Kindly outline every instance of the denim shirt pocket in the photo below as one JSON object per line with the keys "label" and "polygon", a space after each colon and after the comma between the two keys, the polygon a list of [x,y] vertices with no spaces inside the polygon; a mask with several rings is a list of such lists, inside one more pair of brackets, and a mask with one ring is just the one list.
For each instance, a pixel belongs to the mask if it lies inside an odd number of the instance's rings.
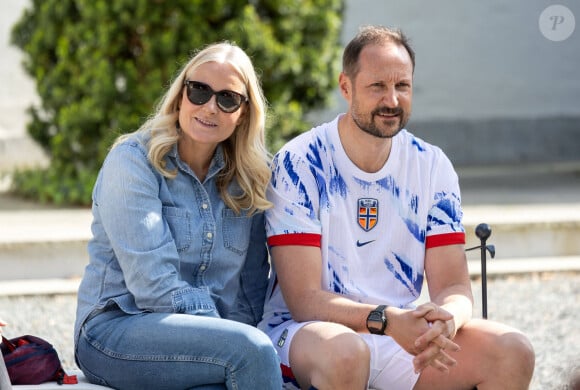
{"label": "denim shirt pocket", "polygon": [[248,216],[242,211],[239,215],[230,209],[223,209],[222,214],[223,222],[222,226],[224,241],[224,247],[240,256],[245,256],[249,246],[251,231],[252,218]]}
{"label": "denim shirt pocket", "polygon": [[167,222],[178,252],[182,252],[186,250],[190,247],[192,241],[191,218],[189,211],[179,208],[167,206],[162,206],[162,212],[164,217]]}

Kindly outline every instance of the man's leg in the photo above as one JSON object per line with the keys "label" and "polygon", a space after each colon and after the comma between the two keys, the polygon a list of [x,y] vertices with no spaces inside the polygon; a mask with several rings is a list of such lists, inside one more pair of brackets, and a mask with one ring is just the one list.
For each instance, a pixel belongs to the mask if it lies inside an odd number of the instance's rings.
{"label": "man's leg", "polygon": [[533,347],[525,335],[515,329],[493,321],[475,319],[466,324],[457,334],[454,340],[461,348],[461,350],[450,354],[459,363],[446,374],[429,367],[422,371],[414,390],[431,389],[470,389],[476,386],[478,390],[495,389],[528,389],[533,373],[535,362]]}
{"label": "man's leg", "polygon": [[307,389],[312,386],[319,390],[339,390],[343,389],[347,390],[366,389],[369,380],[370,354],[367,344],[357,333],[342,325],[326,322],[313,322],[305,325],[296,332],[291,341],[289,354],[290,366],[301,388]]}

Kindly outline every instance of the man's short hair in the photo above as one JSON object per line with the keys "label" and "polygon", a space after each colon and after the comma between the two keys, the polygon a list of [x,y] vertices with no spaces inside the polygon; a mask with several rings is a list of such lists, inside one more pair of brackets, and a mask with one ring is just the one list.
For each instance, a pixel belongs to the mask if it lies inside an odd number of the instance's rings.
{"label": "man's short hair", "polygon": [[359,70],[359,59],[361,51],[367,46],[373,44],[381,44],[391,42],[404,47],[407,51],[412,61],[413,72],[415,67],[415,52],[411,47],[408,38],[401,30],[382,26],[362,26],[356,36],[347,44],[343,54],[343,73],[350,78],[354,78],[357,74]]}

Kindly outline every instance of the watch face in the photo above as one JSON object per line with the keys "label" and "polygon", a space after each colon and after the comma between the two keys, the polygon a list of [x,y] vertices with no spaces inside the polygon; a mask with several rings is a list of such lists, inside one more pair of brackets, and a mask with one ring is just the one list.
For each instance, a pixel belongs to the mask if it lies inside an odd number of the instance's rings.
{"label": "watch face", "polygon": [[384,325],[383,313],[379,311],[372,311],[369,315],[367,319],[367,327],[370,332],[376,334],[382,334]]}
{"label": "watch face", "polygon": [[382,323],[378,322],[369,322],[368,327],[373,330],[379,332],[380,332]]}

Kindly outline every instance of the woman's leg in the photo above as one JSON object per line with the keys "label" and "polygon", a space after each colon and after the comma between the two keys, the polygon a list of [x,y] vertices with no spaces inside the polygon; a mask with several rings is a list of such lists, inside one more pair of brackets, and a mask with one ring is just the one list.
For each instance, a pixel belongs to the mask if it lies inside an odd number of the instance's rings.
{"label": "woman's leg", "polygon": [[240,323],[222,319],[181,314],[150,313],[134,315],[128,315],[119,310],[102,313],[85,324],[82,330],[76,353],[79,366],[91,382],[123,389],[188,389],[209,385],[224,385],[228,389],[280,389],[282,385],[278,358],[269,338],[256,328]]}

